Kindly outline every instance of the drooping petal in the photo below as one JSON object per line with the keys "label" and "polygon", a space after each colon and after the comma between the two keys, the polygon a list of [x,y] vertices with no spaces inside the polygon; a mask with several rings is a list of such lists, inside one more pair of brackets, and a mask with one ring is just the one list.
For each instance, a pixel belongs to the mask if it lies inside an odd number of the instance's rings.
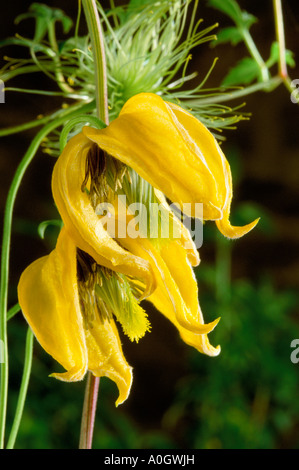
{"label": "drooping petal", "polygon": [[223,212],[223,216],[222,219],[216,221],[216,225],[221,233],[228,238],[233,239],[239,238],[241,237],[253,229],[257,225],[259,218],[255,220],[251,223],[241,227],[239,226],[232,226],[229,221],[230,209],[231,202],[232,198],[232,187],[231,174],[228,162],[226,162],[227,172],[230,181],[229,186],[228,200]]}
{"label": "drooping petal", "polygon": [[[176,105],[165,102],[158,95],[147,93],[141,93],[131,98],[125,105],[119,115],[107,128],[98,130],[88,127],[83,128],[83,134],[95,142],[103,149],[132,168],[151,184],[165,194],[171,200],[176,203],[189,215],[202,217],[206,220],[221,220],[225,210],[227,218],[232,197],[230,170],[224,155],[215,139],[208,129],[192,115]],[[203,203],[203,212],[197,212],[196,203]],[[253,227],[253,223],[243,229],[244,234]],[[233,229],[227,232],[235,237]],[[220,226],[225,229],[226,224]]]}
{"label": "drooping petal", "polygon": [[151,301],[179,330],[186,330],[200,335],[207,334],[213,330],[220,319],[217,319],[210,323],[205,324],[198,304],[197,293],[197,284],[194,276],[193,271],[188,259],[188,254],[179,241],[170,241],[161,246],[160,251],[155,248],[148,239],[140,238],[133,240],[129,237],[122,240],[123,245],[128,249],[137,255],[147,259],[152,265],[157,281],[157,286],[155,290],[147,300]]}
{"label": "drooping petal", "polygon": [[35,261],[25,270],[21,276],[18,287],[19,302],[24,315],[39,342],[48,353],[65,368],[67,372],[51,374],[56,378],[66,381],[74,381],[81,380],[84,376],[88,365],[87,350],[77,288],[76,259],[76,247],[63,228],[58,238],[57,246],[50,254]]}
{"label": "drooping petal", "polygon": [[[161,256],[177,287],[189,313],[189,318],[196,319],[198,323],[205,324],[198,300],[198,291],[197,282],[193,271],[188,262],[187,254],[184,248],[180,243],[172,241],[172,242],[163,246],[161,250]],[[217,356],[220,352],[220,346],[214,347],[210,344],[207,334],[213,330],[219,321],[219,318],[205,326],[209,326],[209,330],[200,334],[196,328],[185,328],[185,323],[183,323],[177,315],[173,315],[165,290],[160,283],[158,287],[148,300],[152,302],[158,310],[162,313],[175,325],[179,332],[182,339],[189,345],[194,347],[200,352],[212,356]]]}
{"label": "drooping petal", "polygon": [[221,351],[220,344],[216,347],[212,346],[210,343],[207,335],[203,334],[202,335],[191,332],[180,327],[180,325],[176,325],[182,339],[186,344],[195,348],[200,352],[209,356],[214,357],[219,355]]}
{"label": "drooping petal", "polygon": [[99,377],[106,376],[115,382],[119,391],[119,396],[116,402],[116,406],[124,402],[128,397],[130,391],[132,380],[132,369],[127,363],[123,355],[120,341],[117,329],[113,320],[95,321],[93,327],[86,330],[86,340],[88,351],[88,355],[89,369],[95,376]]}
{"label": "drooping petal", "polygon": [[55,165],[52,178],[52,188],[54,199],[66,228],[69,234],[73,239],[77,247],[90,255],[97,263],[110,269],[118,271],[124,274],[133,276],[142,280],[146,286],[144,295],[145,297],[151,293],[154,287],[154,277],[149,263],[145,260],[133,255],[122,248],[107,232],[104,228],[89,199],[88,195],[81,189],[85,174],[85,161],[92,142],[81,133],[72,138],[68,143]]}

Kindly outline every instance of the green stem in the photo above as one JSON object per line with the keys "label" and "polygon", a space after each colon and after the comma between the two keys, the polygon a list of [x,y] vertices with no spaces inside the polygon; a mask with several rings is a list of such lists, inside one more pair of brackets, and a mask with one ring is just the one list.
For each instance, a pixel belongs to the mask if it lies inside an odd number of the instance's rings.
{"label": "green stem", "polygon": [[[67,119],[76,115],[77,111],[66,110],[60,117],[49,123],[39,131],[31,143],[26,153],[18,166],[8,193],[4,215],[1,266],[0,303],[0,340],[3,341],[3,363],[0,364],[1,379],[0,386],[0,448],[3,449],[4,445],[5,429],[7,405],[8,381],[8,359],[7,336],[7,310],[8,290],[10,245],[13,211],[17,193],[24,175],[28,167],[35,155],[44,138],[55,129],[65,123]],[[88,105],[80,106],[80,110],[87,112],[92,109],[91,103]]]}
{"label": "green stem", "polygon": [[242,34],[246,45],[251,55],[258,65],[260,70],[261,70],[262,81],[265,82],[269,81],[269,72],[267,67],[256,46],[248,30],[249,29],[242,29]]}
{"label": "green stem", "polygon": [[55,52],[55,55],[53,59],[55,64],[55,74],[57,83],[61,90],[67,93],[74,93],[74,90],[66,83],[65,78],[62,72],[62,69],[59,56],[59,51],[56,39],[55,30],[55,23],[51,22],[49,25],[48,29],[49,33],[49,40],[51,45],[51,49]]}
{"label": "green stem", "polygon": [[[106,63],[104,44],[104,39],[101,25],[95,0],[83,0],[83,7],[91,42],[94,60],[95,68],[96,102],[97,108],[97,115],[99,119],[108,125],[109,123],[107,84]],[[93,434],[95,417],[96,413],[97,401],[100,378],[95,376],[88,372],[83,408],[79,444],[79,449],[91,449],[92,445]]]}
{"label": "green stem", "polygon": [[287,66],[286,64],[285,41],[284,26],[282,9],[281,0],[273,0],[273,7],[274,11],[275,23],[276,36],[279,46],[279,74],[284,81],[288,76]]}
{"label": "green stem", "polygon": [[[250,86],[232,91],[227,90],[224,94],[219,94],[218,96],[214,94],[210,97],[200,99],[200,98],[196,99],[196,104],[201,104],[205,105],[212,104],[216,104],[236,99],[247,96],[253,93],[260,91],[271,91],[282,83],[282,79],[279,77],[273,77],[266,82],[262,82],[254,84]],[[191,106],[193,101],[194,100],[188,100],[188,105]]]}
{"label": "green stem", "polygon": [[80,436],[79,447],[81,449],[91,449],[92,445],[94,425],[96,412],[98,394],[99,384],[99,377],[96,377],[89,372],[87,376],[87,380],[86,384],[84,400],[82,415]]}
{"label": "green stem", "polygon": [[294,96],[294,102],[297,102],[299,105],[298,94],[296,93],[294,94],[295,89],[292,82],[291,78],[289,76],[287,68],[286,57],[285,39],[284,26],[283,14],[281,0],[273,0],[273,5],[275,21],[276,36],[279,47],[279,74],[286,88],[290,93],[293,98]]}
{"label": "green stem", "polygon": [[77,124],[81,124],[84,122],[91,124],[96,128],[101,129],[105,127],[107,125],[97,118],[98,117],[87,115],[83,115],[79,114],[76,118],[69,120],[67,124],[64,127],[60,135],[60,151],[62,152],[67,142],[68,135],[71,129]]}
{"label": "green stem", "polygon": [[116,14],[115,13],[115,7],[114,0],[110,0],[110,8],[112,12],[112,15],[114,22],[116,28],[119,27],[119,22]]}
{"label": "green stem", "polygon": [[87,24],[93,51],[95,74],[96,96],[97,109],[98,117],[107,124],[109,123],[107,87],[106,59],[105,54],[104,41],[102,29],[97,9],[96,1],[92,0],[83,0],[83,6]]}
{"label": "green stem", "polygon": [[21,309],[19,304],[18,303],[16,304],[8,310],[7,315],[7,321],[8,321],[16,315],[20,310]]}
{"label": "green stem", "polygon": [[7,449],[13,449],[21,421],[22,416],[28,387],[31,370],[32,363],[33,347],[33,341],[34,337],[32,332],[30,328],[28,328],[26,338],[25,354],[25,358],[22,378],[20,390],[14,420],[11,431],[8,441],[7,445]]}
{"label": "green stem", "polygon": [[[36,127],[46,124],[50,121],[54,121],[55,119],[60,117],[62,114],[64,117],[66,112],[71,113],[84,108],[88,109],[90,112],[93,108],[96,100],[94,100],[87,104],[85,103],[76,104],[69,106],[67,110],[63,109],[51,114],[51,115],[43,117],[43,118],[28,122],[17,126],[9,127],[0,130],[0,137],[11,135],[17,133]],[[88,106],[88,108],[85,107]]]}
{"label": "green stem", "polygon": [[46,124],[50,119],[51,121],[51,117],[47,116],[40,119],[37,119],[33,121],[27,122],[27,123],[16,126],[10,127],[5,128],[0,130],[0,137],[6,136],[14,134],[42,125]]}

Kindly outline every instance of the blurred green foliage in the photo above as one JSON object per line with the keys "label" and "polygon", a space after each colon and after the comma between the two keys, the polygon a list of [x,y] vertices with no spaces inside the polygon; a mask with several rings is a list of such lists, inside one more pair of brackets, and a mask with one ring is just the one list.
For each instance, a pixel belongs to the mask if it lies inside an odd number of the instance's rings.
{"label": "blurred green foliage", "polygon": [[298,295],[291,291],[277,292],[269,280],[264,280],[254,287],[247,279],[232,283],[230,295],[224,302],[217,302],[213,295],[215,284],[213,274],[202,268],[199,280],[201,287],[205,284],[209,287],[201,299],[203,310],[220,313],[222,320],[211,339],[216,344],[221,343],[223,347],[222,353],[216,361],[203,361],[192,351],[189,356],[190,372],[178,385],[176,400],[165,417],[169,427],[176,427],[182,435],[186,445],[192,448],[265,448],[269,449],[287,445],[285,439],[290,439],[295,448],[299,446],[299,442],[292,434],[298,424],[299,414],[299,405],[295,399],[299,385],[299,377],[296,373],[296,365],[290,361],[290,341],[299,335],[299,327],[292,319],[290,314],[298,302]]}

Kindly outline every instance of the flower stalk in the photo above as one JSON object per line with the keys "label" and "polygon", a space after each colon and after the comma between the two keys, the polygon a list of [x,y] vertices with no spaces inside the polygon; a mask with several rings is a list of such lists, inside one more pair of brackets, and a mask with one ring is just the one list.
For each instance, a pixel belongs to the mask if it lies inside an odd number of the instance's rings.
{"label": "flower stalk", "polygon": [[95,0],[83,0],[83,7],[89,33],[93,55],[95,75],[96,97],[96,108],[98,117],[107,124],[109,123],[107,87],[107,79],[106,64],[103,34],[98,12],[96,2]]}
{"label": "flower stalk", "polygon": [[97,403],[98,394],[100,378],[95,376],[89,372],[87,376],[83,408],[82,414],[81,427],[79,446],[80,449],[91,449],[92,447],[93,434]]}
{"label": "flower stalk", "polygon": [[25,357],[23,373],[20,390],[17,406],[14,420],[13,424],[6,448],[9,449],[13,449],[15,444],[16,439],[21,421],[26,398],[27,391],[29,382],[32,364],[33,348],[33,344],[34,338],[33,333],[30,326],[27,331],[26,340],[25,353]]}

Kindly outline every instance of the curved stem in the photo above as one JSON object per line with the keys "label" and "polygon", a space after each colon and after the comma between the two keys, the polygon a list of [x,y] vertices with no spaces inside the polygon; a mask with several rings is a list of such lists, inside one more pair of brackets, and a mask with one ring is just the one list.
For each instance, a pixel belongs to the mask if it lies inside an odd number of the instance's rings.
{"label": "curved stem", "polygon": [[87,115],[78,115],[76,118],[69,120],[67,124],[64,127],[60,135],[60,151],[62,152],[67,142],[68,134],[73,127],[77,124],[81,124],[84,122],[92,124],[95,127],[101,129],[105,127],[107,125],[97,118],[98,117]]}
{"label": "curved stem", "polygon": [[279,77],[273,77],[266,82],[262,82],[256,83],[247,87],[246,87],[231,91],[228,90],[224,93],[217,96],[214,94],[209,97],[193,100],[188,100],[188,105],[192,106],[192,102],[196,100],[196,104],[200,104],[204,105],[211,104],[216,104],[224,102],[229,101],[243,97],[259,91],[271,91],[282,83],[282,79]]}
{"label": "curved stem", "polygon": [[[11,135],[17,133],[36,127],[47,124],[48,122],[53,121],[58,118],[62,115],[65,116],[66,110],[64,109],[53,113],[47,116],[42,117],[42,118],[27,122],[27,123],[1,129],[0,130],[0,137]],[[70,113],[84,108],[84,110],[87,105],[88,110],[92,110],[94,106],[95,100],[92,100],[89,104],[83,103],[71,105],[68,107],[67,112]]]}
{"label": "curved stem", "polygon": [[74,92],[73,88],[68,85],[65,80],[65,78],[62,72],[62,69],[59,56],[59,51],[56,39],[55,30],[55,23],[51,22],[49,25],[48,29],[49,33],[49,39],[51,46],[52,49],[55,53],[54,59],[55,67],[55,73],[58,86],[65,92],[68,93],[74,93]]}
{"label": "curved stem", "polygon": [[[0,385],[0,448],[4,448],[4,442],[7,404],[8,382],[8,359],[7,336],[7,309],[8,289],[10,244],[11,236],[12,218],[14,206],[18,190],[24,175],[28,167],[35,155],[44,138],[55,129],[65,123],[66,119],[75,115],[77,111],[66,110],[65,112],[60,114],[60,117],[49,123],[39,131],[31,143],[26,153],[18,166],[9,190],[5,208],[3,228],[3,234],[1,260],[1,273],[0,296],[0,339],[3,343],[3,361],[0,365],[1,378]],[[80,110],[88,111],[92,109],[91,104],[80,107]]]}
{"label": "curved stem", "polygon": [[32,332],[30,328],[28,328],[26,338],[25,354],[25,358],[22,378],[20,390],[17,405],[16,411],[13,424],[7,445],[7,449],[13,449],[21,421],[23,411],[28,387],[31,370],[32,363],[33,347],[33,341],[34,337]]}

